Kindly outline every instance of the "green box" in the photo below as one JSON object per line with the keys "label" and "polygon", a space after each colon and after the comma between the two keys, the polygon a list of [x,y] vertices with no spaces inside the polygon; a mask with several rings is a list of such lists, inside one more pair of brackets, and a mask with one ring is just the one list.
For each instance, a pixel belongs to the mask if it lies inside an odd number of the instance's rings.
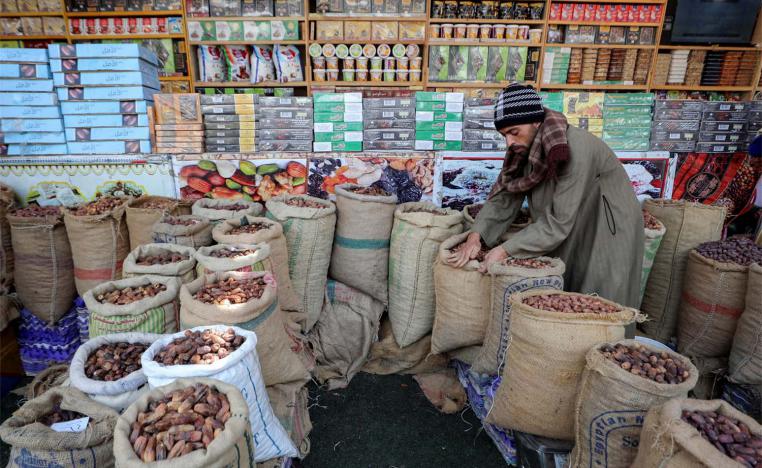
{"label": "green box", "polygon": [[644,139],[649,140],[651,131],[649,127],[634,128],[627,126],[609,129],[604,128],[603,135],[603,139],[608,140],[635,139]]}
{"label": "green box", "polygon": [[435,121],[450,121],[459,122],[463,120],[463,112],[435,112],[433,119]]}
{"label": "green box", "polygon": [[216,27],[214,21],[204,21],[200,23],[202,30],[202,36],[201,40],[206,41],[216,41]]}
{"label": "green box", "polygon": [[299,40],[299,26],[297,20],[272,20],[271,23],[271,37],[273,31],[281,31],[283,36],[282,39],[285,40]]}
{"label": "green box", "polygon": [[415,131],[415,140],[445,140],[445,130],[439,131]]}
{"label": "green box", "polygon": [[334,142],[330,145],[332,146],[332,151],[355,152],[359,152],[363,151],[363,142]]}
{"label": "green box", "polygon": [[319,103],[343,103],[345,98],[342,94],[338,93],[314,93],[313,96],[313,102],[316,106]]}
{"label": "green box", "polygon": [[487,81],[487,63],[489,56],[489,47],[485,46],[473,46],[468,49],[468,55],[467,78],[470,81]]}
{"label": "green box", "polygon": [[333,132],[359,131],[363,131],[363,122],[337,122],[333,124]]}
{"label": "green box", "polygon": [[464,46],[451,46],[449,49],[449,56],[447,80],[453,82],[466,81],[468,74],[468,47]]}
{"label": "green box", "polygon": [[416,106],[419,101],[432,102],[445,102],[447,93],[443,92],[438,92],[420,91],[415,93],[416,101]]}
{"label": "green box", "polygon": [[604,117],[621,117],[640,116],[644,115],[651,116],[651,105],[606,105],[603,109],[603,113]]}
{"label": "green box", "polygon": [[447,103],[444,101],[416,101],[416,111],[445,111],[447,107]]}
{"label": "green box", "polygon": [[605,143],[613,150],[618,151],[645,151],[649,150],[649,139],[648,138],[644,139],[604,139]]}
{"label": "green box", "polygon": [[652,105],[654,100],[654,93],[606,93],[604,99],[604,106],[613,105]]}
{"label": "green box", "polygon": [[433,151],[458,151],[462,150],[462,141],[434,141],[434,146]]}
{"label": "green box", "polygon": [[256,24],[257,36],[255,40],[271,40],[271,30],[270,21],[256,21],[255,24]]}
{"label": "green box", "polygon": [[615,128],[623,126],[642,127],[651,125],[651,116],[650,115],[623,116],[617,117],[605,116],[604,121],[604,128]]}
{"label": "green box", "polygon": [[343,101],[341,102],[314,102],[313,104],[315,113],[322,112],[341,113],[345,113],[345,106]]}
{"label": "green box", "polygon": [[430,46],[429,69],[430,76],[437,81],[449,81],[449,70],[450,48],[449,46]]}
{"label": "green box", "polygon": [[340,142],[344,141],[345,136],[345,132],[341,131],[336,131],[332,132],[314,132],[314,142]]}
{"label": "green box", "polygon": [[230,41],[244,41],[244,30],[242,21],[227,21],[230,32]]}
{"label": "green box", "polygon": [[318,123],[323,122],[345,122],[345,116],[348,115],[343,112],[317,112],[317,110],[314,114],[314,122]]}
{"label": "green box", "polygon": [[416,131],[445,131],[446,121],[416,121]]}

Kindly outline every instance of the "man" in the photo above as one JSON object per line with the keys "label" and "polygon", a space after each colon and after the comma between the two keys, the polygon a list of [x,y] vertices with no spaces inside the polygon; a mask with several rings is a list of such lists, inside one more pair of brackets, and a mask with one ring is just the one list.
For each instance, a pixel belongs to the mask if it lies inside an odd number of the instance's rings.
{"label": "man", "polygon": [[[482,271],[486,272],[489,264],[502,261],[509,256],[524,258],[539,256],[560,257],[566,265],[565,290],[584,293],[593,293],[627,306],[639,307],[639,290],[644,242],[644,229],[641,209],[625,171],[610,148],[599,139],[584,130],[568,125],[563,114],[543,108],[539,95],[532,88],[513,84],[502,91],[495,108],[495,127],[506,139],[508,149],[501,173],[487,201],[479,213],[466,242],[449,260],[455,267],[460,267],[479,253],[481,240],[492,248],[482,262]],[[494,248],[514,219],[527,197],[532,222],[529,226],[513,235],[506,241]]]}

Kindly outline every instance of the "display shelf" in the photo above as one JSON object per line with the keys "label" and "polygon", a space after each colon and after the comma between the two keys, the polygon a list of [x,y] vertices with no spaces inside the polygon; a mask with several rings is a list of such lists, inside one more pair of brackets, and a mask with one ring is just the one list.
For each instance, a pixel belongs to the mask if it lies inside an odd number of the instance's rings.
{"label": "display shelf", "polygon": [[227,41],[216,40],[212,41],[189,41],[189,45],[270,45],[274,44],[289,45],[305,45],[307,41],[303,40],[258,40],[254,41],[250,40],[234,41]]}
{"label": "display shelf", "polygon": [[[503,88],[514,82],[509,81],[495,82],[446,82],[428,81],[426,86],[430,88],[499,88]],[[538,85],[534,82],[521,81],[520,84],[536,87]]]}
{"label": "display shelf", "polygon": [[386,40],[336,40],[338,39],[330,40],[321,40],[315,39],[308,42],[322,45],[325,44],[335,44],[333,45],[343,44],[350,45],[356,43],[380,45],[381,44],[387,44],[391,45],[396,44],[411,44],[422,45],[426,44],[426,40],[406,40],[402,39]]}
{"label": "display shelf", "polygon": [[542,89],[576,90],[620,90],[645,91],[649,89],[648,85],[607,84],[548,84],[544,83],[539,87]]}
{"label": "display shelf", "polygon": [[190,81],[190,77],[186,76],[159,76],[159,80],[162,81]]}
{"label": "display shelf", "polygon": [[103,17],[142,17],[165,16],[183,16],[183,10],[152,10],[150,11],[115,11],[93,12],[67,12],[66,15],[70,18]]}
{"label": "display shelf", "polygon": [[323,20],[332,21],[344,20],[353,21],[394,21],[409,22],[407,21],[423,22],[427,21],[427,16],[372,16],[374,15],[355,16],[344,14],[338,14],[335,16],[310,13],[308,17],[309,21],[319,21]]}
{"label": "display shelf", "polygon": [[249,88],[274,87],[302,87],[307,86],[307,81],[290,82],[284,83],[272,81],[258,83],[242,82],[210,82],[194,81],[193,83],[194,87],[210,87]]}
{"label": "display shelf", "polygon": [[704,91],[709,92],[713,91],[722,92],[722,91],[729,92],[749,92],[754,90],[754,85],[742,86],[722,86],[678,85],[662,85],[652,84],[649,89],[656,90],[688,91]]}
{"label": "display shelf", "polygon": [[547,25],[576,25],[599,26],[612,26],[635,27],[633,26],[642,27],[659,27],[662,23],[651,23],[629,22],[612,22],[590,21],[578,20],[580,21],[564,20],[548,20]]}
{"label": "display shelf", "polygon": [[185,39],[185,34],[169,34],[155,33],[153,34],[134,34],[112,35],[71,35],[67,36],[73,41],[102,40],[123,40],[127,39],[131,40],[152,39]]}
{"label": "display shelf", "polygon": [[0,18],[28,17],[55,17],[64,16],[64,12],[2,12],[0,14]]}
{"label": "display shelf", "polygon": [[0,35],[0,40],[5,41],[13,41],[36,40],[67,40],[67,35]]}
{"label": "display shelf", "polygon": [[361,86],[368,87],[424,87],[424,81],[419,81],[413,82],[409,81],[405,82],[399,81],[389,82],[383,81],[377,82],[367,81],[363,82],[355,81],[317,81],[311,80],[311,86],[333,86],[342,87],[340,86],[355,87]]}
{"label": "display shelf", "polygon": [[307,17],[301,16],[278,17],[274,16],[228,16],[206,17],[200,17],[188,16],[186,19],[190,21],[209,22],[207,21],[273,21],[277,20],[288,21],[305,21]]}
{"label": "display shelf", "polygon": [[693,46],[687,45],[659,45],[658,48],[668,50],[696,50],[719,51],[762,51],[762,48],[753,46],[732,46],[710,45],[697,45]]}
{"label": "display shelf", "polygon": [[484,41],[461,39],[429,39],[428,44],[431,45],[440,45],[463,46],[493,46],[516,47],[530,47],[537,48],[542,47],[542,43],[535,43],[514,41],[508,42],[490,41],[488,42]]}
{"label": "display shelf", "polygon": [[432,18],[428,20],[431,24],[432,23],[472,24],[476,23],[481,24],[496,24],[539,25],[544,24],[545,20],[515,19],[471,19],[449,18]]}
{"label": "display shelf", "polygon": [[653,44],[646,44],[642,45],[638,44],[578,44],[580,43],[571,44],[545,43],[545,48],[590,48],[613,49],[655,49],[657,46]]}
{"label": "display shelf", "polygon": [[576,3],[611,3],[636,4],[662,5],[664,2],[660,0],[624,0],[620,1],[616,0],[551,0],[555,3],[565,3],[569,2]]}

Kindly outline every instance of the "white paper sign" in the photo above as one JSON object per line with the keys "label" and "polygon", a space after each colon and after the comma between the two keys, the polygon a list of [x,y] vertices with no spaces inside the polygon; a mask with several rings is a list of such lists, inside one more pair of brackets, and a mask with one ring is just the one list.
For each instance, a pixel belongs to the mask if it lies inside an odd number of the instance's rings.
{"label": "white paper sign", "polygon": [[86,416],[82,418],[76,419],[70,421],[55,423],[50,426],[51,429],[57,432],[70,432],[77,433],[82,432],[86,429],[89,422],[89,417]]}

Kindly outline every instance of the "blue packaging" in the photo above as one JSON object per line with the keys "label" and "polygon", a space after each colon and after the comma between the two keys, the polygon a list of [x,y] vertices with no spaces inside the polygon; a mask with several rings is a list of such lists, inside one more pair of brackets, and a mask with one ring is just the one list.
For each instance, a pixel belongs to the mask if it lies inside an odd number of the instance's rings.
{"label": "blue packaging", "polygon": [[68,154],[67,144],[8,144],[8,156],[51,155]]}
{"label": "blue packaging", "polygon": [[51,78],[50,68],[44,64],[18,64],[0,63],[0,77],[32,79],[40,79]]}
{"label": "blue packaging", "polygon": [[57,88],[57,94],[60,101],[104,100],[153,100],[153,95],[159,92],[155,89],[139,86],[127,86],[123,87],[85,87]]}
{"label": "blue packaging", "polygon": [[61,119],[2,119],[0,122],[0,131],[7,132],[59,132],[63,131],[63,127]]}
{"label": "blue packaging", "polygon": [[0,93],[0,101],[4,105],[44,106],[58,106],[58,101],[56,93],[52,92],[46,93],[34,93],[12,92]]}
{"label": "blue packaging", "polygon": [[50,59],[50,71],[55,72],[88,71],[129,71],[152,72],[157,72],[157,66],[143,59],[135,58],[72,58],[68,59]]}
{"label": "blue packaging", "polygon": [[128,44],[104,44],[82,43],[80,44],[52,44],[48,45],[48,51],[50,59],[79,58],[94,58],[104,60],[110,60],[113,58],[140,58],[158,66],[158,59],[155,53],[146,48],[134,43]]}
{"label": "blue packaging", "polygon": [[27,375],[34,375],[45,370],[50,366],[70,362],[80,344],[80,340],[76,309],[72,308],[55,324],[51,325],[35,316],[27,309],[22,309],[20,313],[21,319],[18,334],[19,352],[24,370]]}
{"label": "blue packaging", "polygon": [[25,79],[0,79],[0,91],[17,92],[49,92],[53,90],[53,80],[47,79],[35,80]]}
{"label": "blue packaging", "polygon": [[43,119],[60,118],[61,116],[60,108],[57,106],[0,106],[0,118],[22,118]]}
{"label": "blue packaging", "polygon": [[66,140],[71,142],[78,141],[126,140],[146,140],[150,138],[148,127],[110,127],[100,128],[97,127],[93,128],[66,128],[65,132]]}
{"label": "blue packaging", "polygon": [[60,103],[61,112],[65,115],[80,114],[124,114],[147,113],[147,106],[150,101],[138,100],[139,101],[132,100],[128,101],[69,101]]}
{"label": "blue packaging", "polygon": [[65,133],[61,132],[24,132],[20,133],[14,132],[5,132],[2,136],[3,141],[8,144],[47,144],[66,143]]}
{"label": "blue packaging", "polygon": [[69,154],[130,154],[151,153],[151,148],[150,141],[146,140],[133,140],[129,141],[110,141],[88,142],[71,142],[67,143]]}
{"label": "blue packaging", "polygon": [[33,63],[40,63],[44,64],[48,63],[48,51],[45,49],[21,48],[0,48],[0,62],[10,62]]}
{"label": "blue packaging", "polygon": [[55,86],[60,87],[97,86],[144,86],[156,89],[160,89],[160,85],[158,77],[158,73],[155,68],[152,72],[145,73],[141,72],[69,72],[63,73],[57,72],[53,73],[53,81]]}
{"label": "blue packaging", "polygon": [[80,128],[103,127],[140,127],[149,125],[147,114],[121,114],[111,115],[91,114],[89,115],[63,115],[64,126],[67,128]]}

